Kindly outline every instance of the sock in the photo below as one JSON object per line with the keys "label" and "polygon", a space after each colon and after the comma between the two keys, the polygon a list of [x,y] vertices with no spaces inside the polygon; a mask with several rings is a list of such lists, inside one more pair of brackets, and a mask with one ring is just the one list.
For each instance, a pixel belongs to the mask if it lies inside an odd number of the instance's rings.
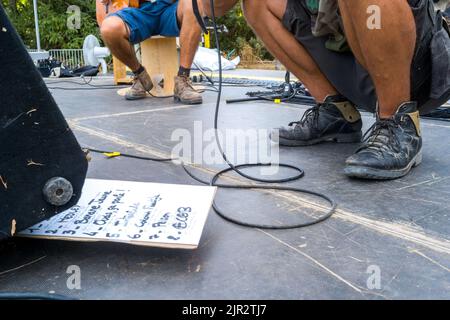
{"label": "sock", "polygon": [[135,71],[132,72],[136,75],[138,75],[144,71],[145,71],[145,69],[141,64],[140,67]]}
{"label": "sock", "polygon": [[178,72],[178,76],[184,76],[189,77],[190,75],[191,69],[189,68],[185,68],[181,66],[180,67]]}

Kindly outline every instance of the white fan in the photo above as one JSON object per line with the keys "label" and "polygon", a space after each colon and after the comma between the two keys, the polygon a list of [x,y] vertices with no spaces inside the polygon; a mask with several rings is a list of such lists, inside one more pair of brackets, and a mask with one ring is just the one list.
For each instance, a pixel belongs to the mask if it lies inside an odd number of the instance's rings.
{"label": "white fan", "polygon": [[85,39],[83,45],[83,53],[85,64],[87,65],[98,66],[100,63],[102,67],[102,73],[105,74],[107,73],[107,64],[104,58],[108,57],[110,54],[110,50],[105,47],[101,47],[98,39],[93,35],[88,35]]}

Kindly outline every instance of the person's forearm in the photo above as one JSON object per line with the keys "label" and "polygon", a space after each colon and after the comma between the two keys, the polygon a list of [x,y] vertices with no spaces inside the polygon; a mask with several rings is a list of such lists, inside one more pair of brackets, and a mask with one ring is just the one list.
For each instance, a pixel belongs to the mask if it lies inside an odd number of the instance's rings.
{"label": "person's forearm", "polygon": [[[238,1],[239,0],[214,0],[214,10],[216,17],[218,17],[222,16],[228,12]],[[197,0],[202,2],[204,10],[204,15],[211,17],[212,15],[212,10],[210,0]]]}

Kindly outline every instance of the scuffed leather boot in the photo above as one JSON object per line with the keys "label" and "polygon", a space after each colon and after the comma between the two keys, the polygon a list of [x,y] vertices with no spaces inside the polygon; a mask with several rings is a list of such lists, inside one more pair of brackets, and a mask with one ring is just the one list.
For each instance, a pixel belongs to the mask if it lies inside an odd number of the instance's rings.
{"label": "scuffed leather boot", "polygon": [[[279,143],[283,146],[307,146],[316,144],[327,141],[333,141],[341,143],[345,143],[360,142],[362,138],[362,124],[361,115],[354,105],[341,95],[327,97],[324,103],[315,106],[307,110],[300,121],[296,122],[290,123],[288,128],[283,127],[275,130],[279,132]],[[271,135],[276,137],[276,131]]]}
{"label": "scuffed leather boot", "polygon": [[151,91],[154,88],[151,78],[145,69],[140,73],[134,75],[133,85],[131,87],[127,92],[125,96],[126,100],[135,100],[142,99],[147,97],[147,93]]}
{"label": "scuffed leather boot", "polygon": [[419,115],[416,102],[408,102],[401,105],[395,115],[389,119],[378,119],[377,121],[368,132],[368,135],[363,144],[354,155],[347,159],[346,164],[345,172],[347,176],[355,178],[381,180],[394,179],[402,177],[408,174],[412,168],[420,164],[422,160],[422,142]]}
{"label": "scuffed leather boot", "polygon": [[195,90],[189,77],[185,76],[175,76],[175,84],[174,97],[175,101],[190,105],[201,104],[203,101],[201,94]]}

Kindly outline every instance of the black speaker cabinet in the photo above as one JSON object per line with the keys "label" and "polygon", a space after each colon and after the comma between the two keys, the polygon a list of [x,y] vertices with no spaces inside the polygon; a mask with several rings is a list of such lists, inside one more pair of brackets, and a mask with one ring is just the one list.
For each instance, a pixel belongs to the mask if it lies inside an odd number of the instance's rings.
{"label": "black speaker cabinet", "polygon": [[80,197],[88,166],[86,156],[81,148],[50,93],[27,51],[0,3],[0,240],[9,237],[20,231],[67,209],[76,204]]}

